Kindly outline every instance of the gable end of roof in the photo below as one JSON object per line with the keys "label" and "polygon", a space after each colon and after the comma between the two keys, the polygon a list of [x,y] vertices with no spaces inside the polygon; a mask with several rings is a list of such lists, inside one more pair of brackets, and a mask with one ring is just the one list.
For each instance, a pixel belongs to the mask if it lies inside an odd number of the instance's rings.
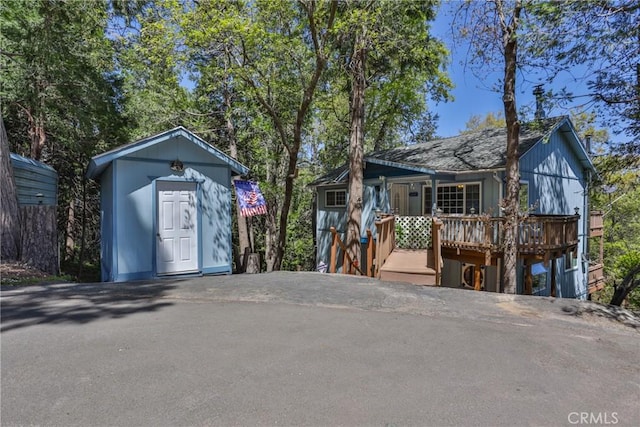
{"label": "gable end of roof", "polygon": [[182,137],[196,145],[225,163],[230,167],[232,171],[239,175],[244,175],[248,173],[249,169],[245,166],[183,127],[179,126],[170,130],[118,147],[104,153],[94,156],[90,162],[86,174],[87,178],[96,179],[100,176],[113,161],[172,138]]}

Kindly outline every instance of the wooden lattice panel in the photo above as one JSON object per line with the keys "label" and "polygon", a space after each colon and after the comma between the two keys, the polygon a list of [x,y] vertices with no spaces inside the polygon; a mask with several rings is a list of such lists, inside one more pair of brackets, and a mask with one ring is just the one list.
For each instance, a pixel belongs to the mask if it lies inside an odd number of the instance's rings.
{"label": "wooden lattice panel", "polygon": [[428,249],[432,247],[432,218],[420,216],[396,216],[395,220],[396,234],[396,247],[404,249]]}

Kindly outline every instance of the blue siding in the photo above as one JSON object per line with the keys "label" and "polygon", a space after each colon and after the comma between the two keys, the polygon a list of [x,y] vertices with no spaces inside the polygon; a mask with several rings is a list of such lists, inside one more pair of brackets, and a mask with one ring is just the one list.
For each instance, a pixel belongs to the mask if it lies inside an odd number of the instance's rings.
{"label": "blue siding", "polygon": [[202,180],[200,201],[201,219],[202,269],[214,269],[217,273],[226,268],[226,272],[231,273],[232,257],[231,190],[227,184],[230,180],[228,168],[211,166],[207,167],[198,167],[198,170],[192,169],[185,171],[184,177],[188,179]]}
{"label": "blue siding", "polygon": [[55,170],[46,164],[11,153],[11,161],[16,185],[16,189],[19,205],[23,206],[28,205],[57,205],[57,192],[58,176]]}
{"label": "blue siding", "polygon": [[[529,183],[529,202],[536,205],[535,213],[568,215],[575,214],[575,208],[579,209],[580,216],[579,225],[578,268],[566,269],[563,258],[558,259],[557,276],[558,292],[563,297],[584,299],[588,296],[587,283],[587,266],[581,264],[586,248],[588,217],[586,202],[587,184],[587,176],[582,162],[570,140],[564,133],[558,131],[552,134],[549,139],[539,142],[520,158],[521,179]],[[549,285],[546,292],[542,295],[548,295]]]}
{"label": "blue siding", "polygon": [[[538,143],[528,152],[523,155],[520,161],[521,179],[529,184],[529,203],[537,205],[535,213],[565,215],[574,214],[576,206],[580,209],[578,260],[582,260],[586,245],[585,219],[587,183],[583,160],[572,148],[574,141],[557,131],[546,141]],[[347,208],[328,208],[324,205],[326,190],[347,189],[346,185],[317,186],[317,261],[329,262],[331,239],[329,227],[334,226],[344,236],[347,219]],[[448,180],[440,180],[438,184],[481,182],[482,211],[493,216],[500,215],[499,203],[504,194],[504,172],[460,174],[454,177],[448,176]],[[580,264],[575,268],[567,268],[564,258],[558,258],[556,264],[557,297],[585,299],[587,295],[586,274],[587,267]],[[379,205],[383,211],[389,211],[388,193],[378,179],[365,181],[362,235],[368,227],[375,233],[374,221],[375,217],[374,210]],[[422,180],[431,181],[431,175],[420,176],[407,171],[406,177],[380,167],[371,168],[367,165],[370,175],[393,177],[395,183],[414,182],[415,186],[409,191],[418,191],[418,197],[409,197],[409,214],[421,216],[423,203]],[[443,285],[456,287],[461,285],[461,263],[454,260],[445,260],[443,274]],[[500,274],[499,267],[490,266],[485,268],[485,288],[495,292]],[[520,292],[522,292],[523,270],[520,263],[518,275]],[[538,295],[550,295],[550,273],[547,285]],[[376,194],[375,185],[380,186],[380,191]],[[551,262],[546,269],[551,270]]]}
{"label": "blue siding", "polygon": [[117,249],[116,259],[117,275],[153,271],[153,250],[155,243],[154,216],[155,208],[152,204],[153,197],[152,182],[147,176],[152,175],[166,175],[167,165],[148,163],[140,163],[122,159],[114,161],[117,192],[114,194],[115,200],[115,245]]}
{"label": "blue siding", "polygon": [[114,244],[112,236],[114,236],[113,207],[113,196],[114,192],[113,177],[113,168],[109,168],[101,177],[101,187],[100,191],[101,205],[101,281],[115,281],[113,260],[115,259]]}
{"label": "blue siding", "polygon": [[317,263],[323,262],[329,265],[330,257],[330,252],[332,237],[330,231],[330,227],[335,227],[340,234],[341,239],[345,238],[347,218],[347,206],[343,207],[325,207],[325,195],[327,190],[345,190],[348,188],[344,185],[340,186],[320,187],[317,189],[316,234],[316,245]]}
{"label": "blue siding", "polygon": [[545,143],[540,142],[522,157],[520,161],[521,178],[529,182],[529,190],[531,203],[539,202],[535,213],[554,214],[574,214],[574,207],[583,208],[585,183],[585,173],[578,158],[561,133],[554,133]]}
{"label": "blue siding", "polygon": [[[317,257],[317,262],[323,262],[328,264],[330,257],[330,251],[332,236],[330,232],[330,227],[335,227],[344,241],[346,234],[346,228],[348,213],[348,206],[342,207],[331,207],[327,208],[325,205],[325,194],[327,190],[345,190],[348,188],[344,185],[339,186],[319,187],[317,190],[317,210],[316,215],[317,227],[316,231]],[[366,230],[369,229],[375,234],[375,211],[379,208],[385,212],[384,205],[386,198],[383,187],[378,180],[365,182],[363,190],[363,201],[361,231],[361,238],[367,238]]]}
{"label": "blue siding", "polygon": [[[330,257],[331,238],[330,227],[335,227],[340,234],[341,239],[345,238],[347,219],[347,207],[327,208],[325,204],[325,194],[327,190],[347,190],[346,184],[317,187],[316,238],[317,262],[329,263]],[[362,238],[366,237],[366,229],[371,230],[375,238],[375,211],[378,207],[382,212],[390,212],[390,193],[386,190],[390,183],[383,184],[378,178],[370,180],[365,180],[361,232]],[[492,212],[497,215],[500,186],[500,178],[494,179],[492,173],[480,173],[476,174],[462,174],[457,176],[455,181],[441,179],[440,184],[454,183],[477,182],[481,183],[482,201],[482,208],[484,212]],[[424,183],[431,182],[431,175],[417,175],[413,172],[399,180],[395,169],[383,169],[376,167],[376,174],[393,178],[395,185],[413,181],[414,186],[409,192],[418,192],[417,196],[409,197],[409,215],[420,216],[422,212]],[[450,266],[451,271],[459,276],[459,266]],[[369,163],[366,170],[370,170]]]}

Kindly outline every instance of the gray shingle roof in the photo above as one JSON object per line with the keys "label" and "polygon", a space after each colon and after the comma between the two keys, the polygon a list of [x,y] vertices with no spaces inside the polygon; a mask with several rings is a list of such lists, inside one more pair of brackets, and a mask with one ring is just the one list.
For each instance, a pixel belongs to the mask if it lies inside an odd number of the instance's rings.
{"label": "gray shingle roof", "polygon": [[[394,148],[371,153],[365,156],[365,161],[386,164],[392,163],[394,166],[427,173],[453,173],[487,169],[503,169],[506,165],[506,147],[507,137],[506,128],[492,128],[473,132],[463,133],[457,136],[429,141],[422,143]],[[524,154],[539,141],[547,137],[566,120],[568,116],[560,116],[529,123],[522,124],[520,130],[519,151],[520,155]],[[346,180],[346,165],[328,173],[314,182],[315,186]]]}
{"label": "gray shingle roof", "polygon": [[[390,161],[409,166],[419,166],[428,168],[438,172],[463,172],[484,169],[495,169],[504,168],[506,164],[506,151],[507,135],[506,128],[493,128],[474,132],[464,133],[457,136],[371,153],[366,158]],[[520,154],[526,153],[535,143],[549,135],[566,117],[548,118],[540,122],[528,123],[521,125],[519,148]]]}

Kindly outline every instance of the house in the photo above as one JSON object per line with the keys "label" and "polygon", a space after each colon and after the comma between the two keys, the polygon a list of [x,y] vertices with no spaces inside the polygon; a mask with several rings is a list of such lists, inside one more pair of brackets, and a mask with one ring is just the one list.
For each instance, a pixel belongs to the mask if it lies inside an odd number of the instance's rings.
{"label": "house", "polygon": [[87,171],[87,177],[99,181],[101,186],[101,276],[103,281],[125,281],[171,275],[198,274],[230,274],[232,270],[232,241],[231,228],[232,202],[231,175],[243,175],[249,171],[246,167],[182,127],[173,129],[93,157]]}
{"label": "house", "polygon": [[[424,234],[413,239],[431,239],[431,221],[424,222],[424,218],[438,217],[443,222],[438,250],[443,259],[441,282],[444,286],[480,288],[497,292],[501,291],[500,202],[505,196],[506,128],[497,128],[465,133],[457,136],[372,153],[364,157],[364,187],[361,237],[366,241],[367,230],[372,230],[374,239],[380,239],[376,231],[376,222],[384,212],[394,213],[396,238],[399,242],[415,233]],[[586,298],[588,294],[588,239],[590,227],[588,191],[590,179],[596,172],[585,148],[568,116],[541,119],[521,125],[519,151],[521,209],[527,217],[520,226],[518,275],[519,281],[518,292],[573,298]],[[316,235],[318,263],[330,261],[333,238],[331,230],[334,226],[337,236],[343,236],[346,228],[348,167],[344,166],[327,174],[314,182],[317,194]]]}

